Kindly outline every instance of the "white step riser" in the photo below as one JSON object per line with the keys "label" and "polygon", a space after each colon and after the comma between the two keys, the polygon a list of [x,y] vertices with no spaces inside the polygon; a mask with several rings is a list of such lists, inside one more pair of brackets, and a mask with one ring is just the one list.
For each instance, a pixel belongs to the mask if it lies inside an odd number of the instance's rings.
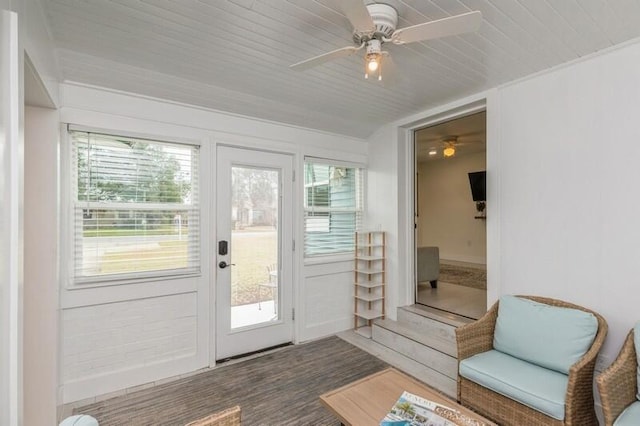
{"label": "white step riser", "polygon": [[423,382],[445,394],[455,400],[457,399],[457,381],[425,366],[423,367],[419,367],[423,364],[415,363],[419,366],[412,369],[410,374]]}
{"label": "white step riser", "polygon": [[437,371],[454,380],[457,378],[457,359],[453,357],[426,346],[381,327],[374,325],[372,336],[373,340],[396,351],[397,352],[410,358]]}
{"label": "white step riser", "polygon": [[457,357],[457,345],[455,335],[455,327],[399,308],[397,316],[398,316],[397,322],[400,323],[424,334],[429,334],[440,341],[443,346],[436,348],[439,350]]}
{"label": "white step riser", "polygon": [[454,399],[457,399],[457,385],[456,381],[397,352],[372,340],[358,335],[352,331],[346,331],[339,334],[340,337],[347,341],[381,359],[398,369],[405,372]]}

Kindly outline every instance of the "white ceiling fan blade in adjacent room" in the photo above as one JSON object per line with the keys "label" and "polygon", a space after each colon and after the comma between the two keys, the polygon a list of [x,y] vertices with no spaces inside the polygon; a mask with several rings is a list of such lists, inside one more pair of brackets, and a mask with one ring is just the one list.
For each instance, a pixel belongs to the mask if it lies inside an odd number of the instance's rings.
{"label": "white ceiling fan blade in adjacent room", "polygon": [[362,0],[338,0],[336,3],[351,23],[356,32],[365,33],[373,32],[375,29],[375,25],[369,12]]}
{"label": "white ceiling fan blade in adjacent room", "polygon": [[391,37],[391,41],[396,44],[403,44],[433,39],[455,35],[476,31],[480,26],[482,22],[482,14],[478,11],[471,12],[442,19],[399,29],[394,32]]}
{"label": "white ceiling fan blade in adjacent room", "polygon": [[294,64],[290,65],[290,68],[297,71],[303,71],[316,66],[332,60],[341,58],[349,56],[356,52],[362,48],[362,46],[357,47],[350,46],[339,49],[323,54],[310,58]]}

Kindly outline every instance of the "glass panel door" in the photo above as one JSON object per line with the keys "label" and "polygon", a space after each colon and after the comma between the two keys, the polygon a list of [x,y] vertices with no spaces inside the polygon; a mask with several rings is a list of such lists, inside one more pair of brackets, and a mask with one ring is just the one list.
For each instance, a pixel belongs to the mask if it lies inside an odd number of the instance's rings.
{"label": "glass panel door", "polygon": [[292,232],[293,226],[292,207],[292,157],[288,155],[219,146],[217,153],[217,214],[216,333],[216,359],[222,359],[293,341],[292,301]]}
{"label": "glass panel door", "polygon": [[231,258],[234,265],[231,269],[231,328],[235,329],[278,320],[278,307],[280,299],[280,290],[278,286],[279,242],[278,222],[279,204],[280,170],[242,166],[232,166],[231,171],[232,178],[231,191]]}

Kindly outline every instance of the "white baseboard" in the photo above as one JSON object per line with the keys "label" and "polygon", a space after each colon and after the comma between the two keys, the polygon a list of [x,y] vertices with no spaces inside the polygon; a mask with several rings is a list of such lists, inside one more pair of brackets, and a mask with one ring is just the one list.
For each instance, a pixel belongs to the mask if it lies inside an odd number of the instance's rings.
{"label": "white baseboard", "polygon": [[345,318],[312,325],[307,327],[303,330],[299,340],[303,342],[330,336],[349,329],[353,328],[353,316]]}
{"label": "white baseboard", "polygon": [[440,261],[443,263],[447,263],[456,264],[456,262],[472,264],[486,266],[486,257],[467,256],[461,255],[455,255],[444,253],[440,253]]}
{"label": "white baseboard", "polygon": [[99,397],[103,395],[112,394],[116,396],[134,388],[137,390],[154,385],[156,381],[193,372],[208,366],[198,362],[198,357],[194,354],[182,358],[172,359],[152,364],[114,372],[98,376],[89,377],[62,384],[62,403],[67,404],[82,401],[91,402],[91,398]]}

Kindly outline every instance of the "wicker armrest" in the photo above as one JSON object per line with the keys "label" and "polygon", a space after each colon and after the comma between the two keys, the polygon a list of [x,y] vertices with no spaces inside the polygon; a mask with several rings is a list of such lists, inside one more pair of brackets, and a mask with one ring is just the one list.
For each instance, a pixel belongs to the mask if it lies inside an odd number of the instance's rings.
{"label": "wicker armrest", "polygon": [[493,336],[498,313],[498,302],[496,302],[486,314],[476,321],[456,329],[456,336],[458,355],[458,361],[471,357],[476,354],[488,351],[493,348]]}
{"label": "wicker armrest", "polygon": [[637,362],[634,342],[633,329],[626,338],[626,339],[616,360],[604,371],[598,376],[596,380],[602,403],[605,425],[610,426],[620,414],[623,410],[636,400],[637,386]]}
{"label": "wicker armrest", "polygon": [[596,317],[598,321],[598,331],[591,347],[580,360],[571,367],[569,371],[569,377],[565,402],[565,424],[574,425],[584,424],[583,416],[587,412],[594,410],[593,391],[593,382],[594,372],[597,356],[604,343],[608,328],[606,321],[598,314],[592,312]]}

